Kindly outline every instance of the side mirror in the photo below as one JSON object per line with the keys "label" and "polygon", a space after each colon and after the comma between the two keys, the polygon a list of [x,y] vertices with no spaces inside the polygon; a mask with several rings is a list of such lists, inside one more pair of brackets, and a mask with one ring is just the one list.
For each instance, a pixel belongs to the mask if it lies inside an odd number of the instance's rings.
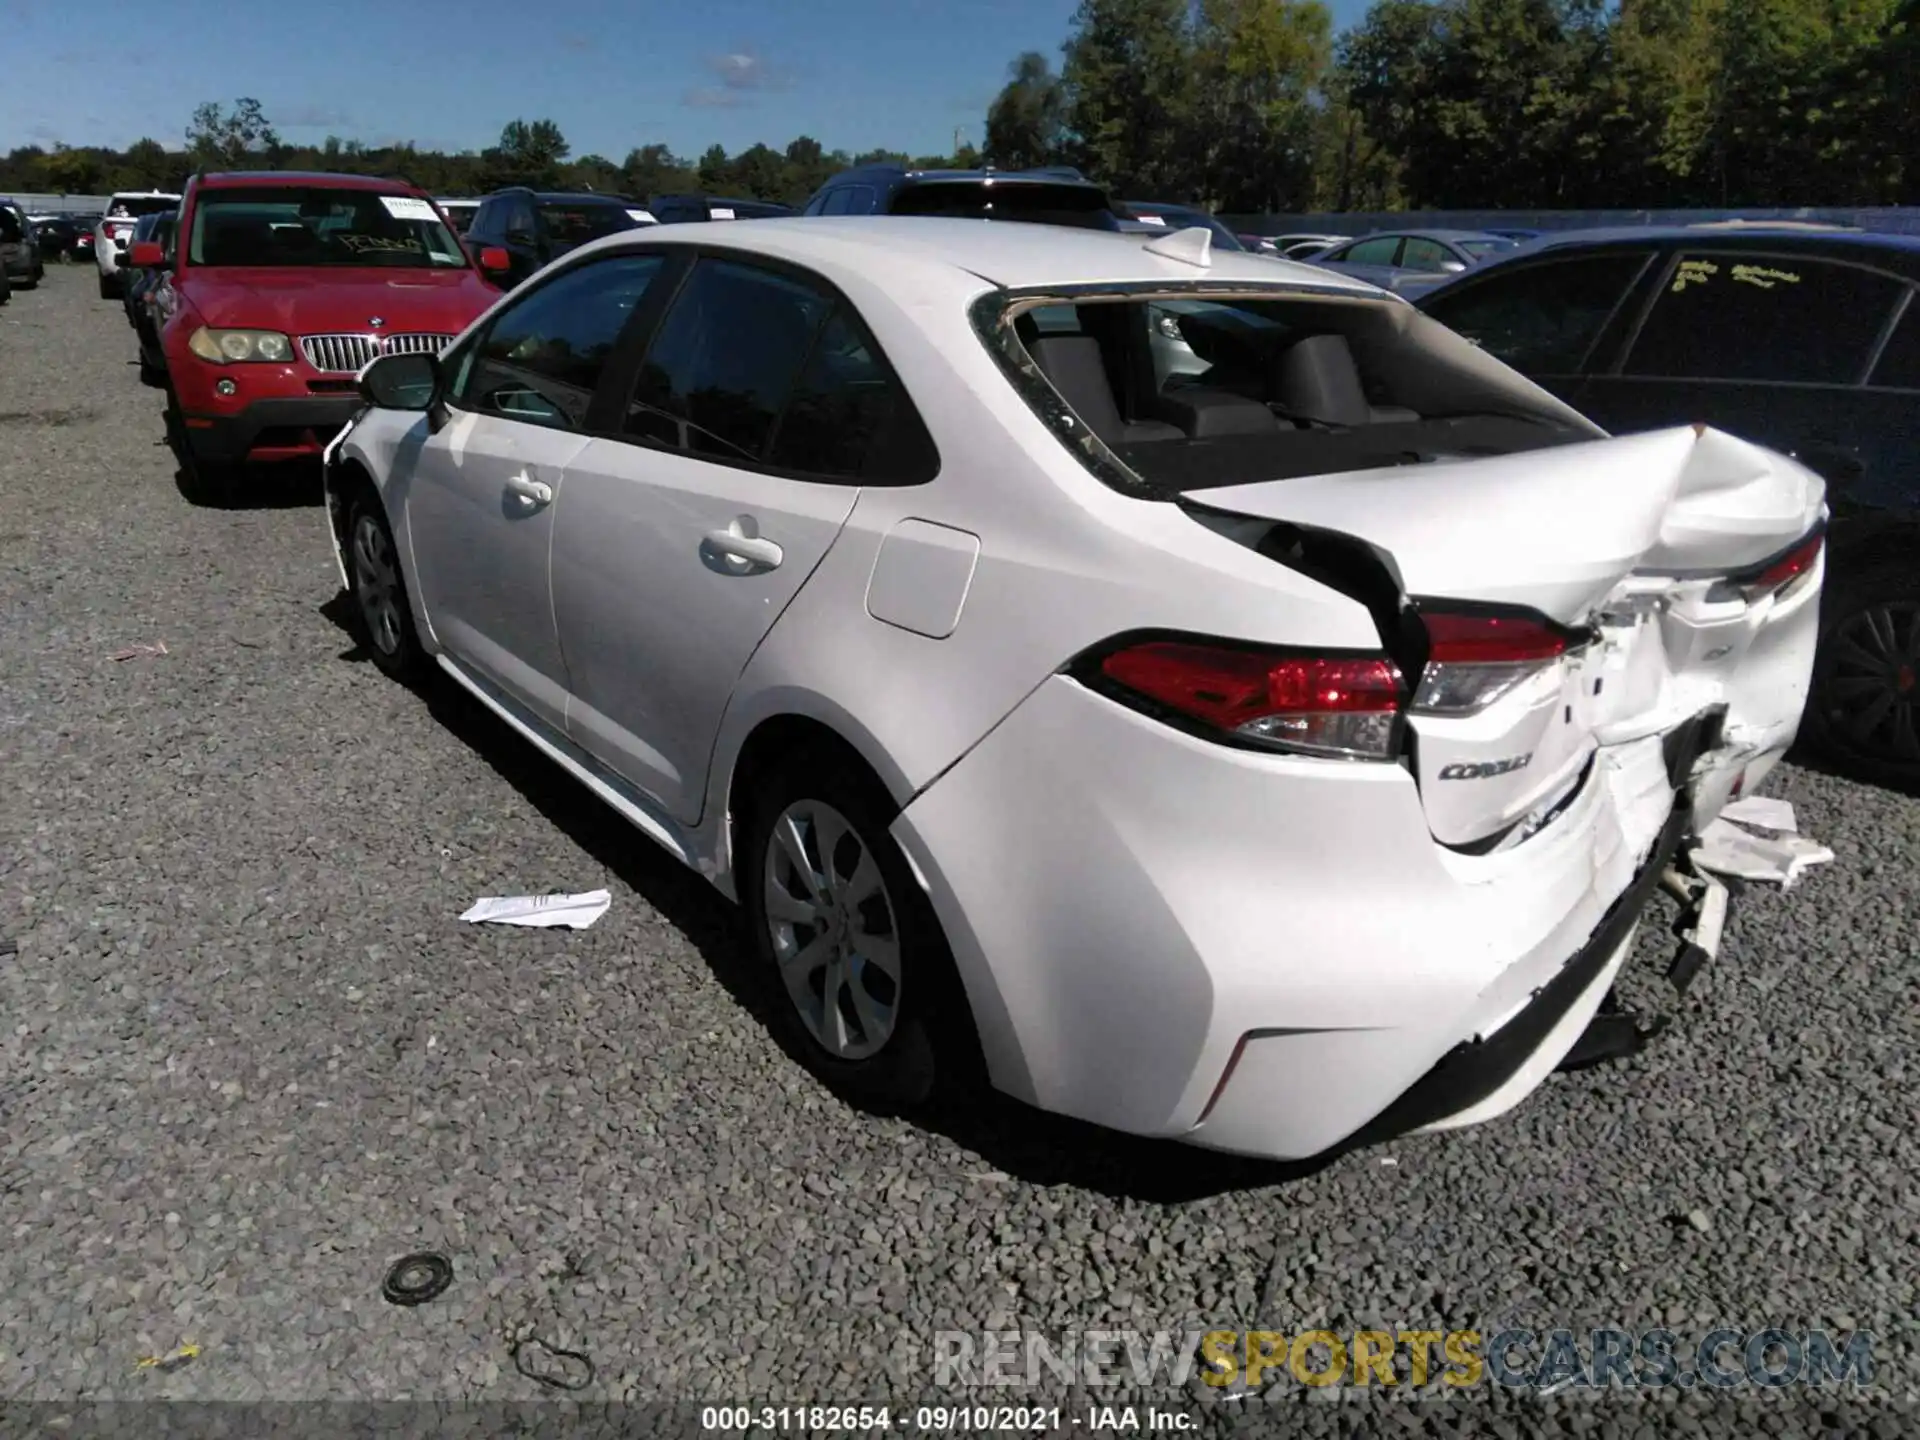
{"label": "side mirror", "polygon": [[387,354],[372,361],[360,375],[358,385],[359,394],[370,406],[401,411],[424,412],[433,408],[443,392],[444,379],[437,355],[424,353]]}
{"label": "side mirror", "polygon": [[481,249],[478,256],[478,264],[482,270],[492,273],[504,274],[511,269],[511,256],[507,250],[498,246],[488,246]]}
{"label": "side mirror", "polygon": [[165,264],[164,249],[160,243],[152,241],[141,241],[133,244],[129,253],[128,263],[130,267],[140,269],[155,269]]}

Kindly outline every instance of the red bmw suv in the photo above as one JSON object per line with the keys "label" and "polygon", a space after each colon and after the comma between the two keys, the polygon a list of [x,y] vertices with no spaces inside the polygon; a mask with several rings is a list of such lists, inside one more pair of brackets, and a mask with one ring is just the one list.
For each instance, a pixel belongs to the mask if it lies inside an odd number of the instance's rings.
{"label": "red bmw suv", "polygon": [[402,182],[361,176],[289,172],[239,172],[197,175],[186,188],[171,258],[156,245],[136,245],[131,264],[167,267],[153,294],[167,376],[170,428],[190,478],[203,499],[230,503],[239,497],[246,462],[317,457],[361,405],[354,385],[358,371],[381,354],[440,350],[500,297],[426,193]]}

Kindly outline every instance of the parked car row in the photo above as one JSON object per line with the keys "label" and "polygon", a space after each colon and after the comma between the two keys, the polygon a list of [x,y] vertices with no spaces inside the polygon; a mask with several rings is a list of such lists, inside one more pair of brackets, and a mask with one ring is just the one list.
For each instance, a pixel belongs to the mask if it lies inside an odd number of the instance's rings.
{"label": "parked car row", "polygon": [[[1276,267],[1275,283],[1322,284],[1369,278],[1372,259],[1448,283],[1419,287],[1384,276],[1431,314],[1616,434],[1703,423],[1800,458],[1833,486],[1835,579],[1808,736],[1856,772],[1899,784],[1920,779],[1920,585],[1912,555],[1920,527],[1920,358],[1920,311],[1908,312],[1920,268],[1920,242],[1798,229],[1639,230],[1518,240],[1485,232],[1411,231],[1350,241],[1302,272],[1253,251],[1205,211],[1168,201],[1117,201],[1074,172],[921,171],[869,165],[833,178],[804,207],[809,219],[859,213],[1020,221],[1121,233],[1135,246],[1202,230],[1213,254]],[[172,244],[174,210],[153,209],[127,225],[137,279],[124,296],[145,376],[167,385],[189,469],[209,495],[238,495],[245,461],[318,455],[356,408],[351,379],[378,354],[437,351],[508,290],[526,285],[582,247],[654,233],[669,200],[510,189],[477,200],[463,242],[445,222],[446,207],[401,182],[270,173],[201,177]],[[1136,442],[1177,429],[1221,358],[1192,340],[1198,321],[1165,305],[1154,310],[1154,361],[1181,385],[1163,385],[1138,413],[1110,414],[1095,392],[1083,396],[1086,423]],[[266,295],[247,281],[258,268],[307,273],[307,283]],[[101,230],[110,237],[125,216],[166,196],[116,196]],[[1245,412],[1205,398],[1209,426],[1244,423]],[[558,402],[531,385],[514,403],[531,414]],[[744,207],[698,197],[707,215]]]}
{"label": "parked car row", "polygon": [[34,226],[23,209],[12,201],[0,200],[0,304],[7,303],[14,288],[32,289],[43,277],[44,263],[37,245]]}

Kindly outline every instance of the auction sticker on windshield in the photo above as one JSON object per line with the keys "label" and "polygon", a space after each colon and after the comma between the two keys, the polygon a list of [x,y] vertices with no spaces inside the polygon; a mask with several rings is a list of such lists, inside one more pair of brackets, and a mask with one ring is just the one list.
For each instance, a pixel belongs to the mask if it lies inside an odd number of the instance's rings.
{"label": "auction sticker on windshield", "polygon": [[435,221],[439,218],[428,201],[413,197],[383,196],[379,198],[389,214],[398,219],[413,221]]}
{"label": "auction sticker on windshield", "polygon": [[730,208],[714,207],[711,212],[711,218],[715,220],[735,220],[735,211]]}

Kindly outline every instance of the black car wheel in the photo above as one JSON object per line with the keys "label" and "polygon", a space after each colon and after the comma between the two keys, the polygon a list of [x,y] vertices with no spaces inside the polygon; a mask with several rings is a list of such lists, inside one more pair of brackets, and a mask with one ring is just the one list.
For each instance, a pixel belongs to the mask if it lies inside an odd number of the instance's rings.
{"label": "black car wheel", "polygon": [[772,1005],[810,1069],[847,1101],[872,1112],[895,1113],[916,1109],[943,1092],[962,1092],[979,1081],[978,1043],[962,986],[938,919],[888,828],[897,810],[877,780],[833,746],[794,753],[758,779],[740,803],[736,880],[756,954],[776,996]]}
{"label": "black car wheel", "polygon": [[347,567],[356,613],[375,665],[390,677],[404,681],[423,673],[427,662],[414,625],[407,588],[394,538],[381,504],[370,491],[354,501],[349,513],[346,550]]}
{"label": "black car wheel", "polygon": [[1830,584],[1822,598],[1822,630],[1807,718],[1809,737],[1828,757],[1865,780],[1901,787],[1920,784],[1920,576],[1909,561],[1880,561]]}
{"label": "black car wheel", "polygon": [[117,298],[118,293],[113,282],[106,273],[102,271],[98,278],[98,292],[101,300],[111,300]]}

